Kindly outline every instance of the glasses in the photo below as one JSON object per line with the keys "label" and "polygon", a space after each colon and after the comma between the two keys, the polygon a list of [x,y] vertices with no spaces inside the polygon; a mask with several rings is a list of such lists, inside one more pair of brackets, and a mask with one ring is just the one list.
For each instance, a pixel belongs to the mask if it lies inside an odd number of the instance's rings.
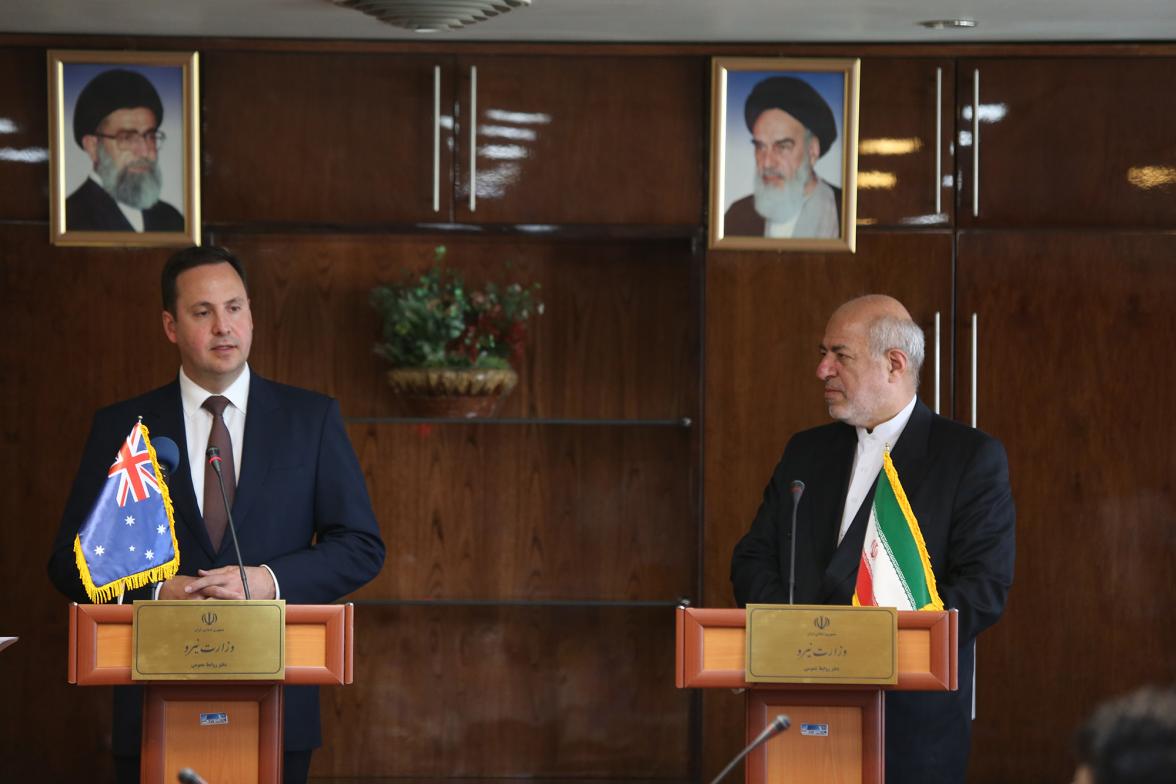
{"label": "glasses", "polygon": [[113,139],[118,149],[123,150],[132,149],[137,141],[141,141],[149,148],[161,148],[166,139],[166,134],[158,130],[153,130],[142,132],[131,130],[123,130],[113,135],[98,133],[92,134],[100,138],[107,139]]}

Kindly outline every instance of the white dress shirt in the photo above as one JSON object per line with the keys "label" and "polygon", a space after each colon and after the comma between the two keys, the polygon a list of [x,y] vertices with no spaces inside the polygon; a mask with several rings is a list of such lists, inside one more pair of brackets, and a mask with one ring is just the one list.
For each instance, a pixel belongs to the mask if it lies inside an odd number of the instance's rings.
{"label": "white dress shirt", "polygon": [[856,427],[858,439],[850,482],[837,541],[839,545],[882,469],[884,451],[894,447],[901,435],[913,411],[916,399],[914,395],[906,406],[892,418],[880,424],[870,431],[862,427]]}
{"label": "white dress shirt", "polygon": [[[204,477],[207,464],[206,453],[214,415],[203,407],[204,400],[216,393],[205,390],[189,378],[181,367],[179,373],[179,381],[185,425],[186,445],[192,482],[197,504],[202,516],[204,502],[203,495]],[[221,394],[230,401],[222,414],[232,441],[234,478],[239,481],[242,461],[246,411],[250,384],[250,369],[246,363],[240,376]],[[276,576],[266,563],[260,565],[269,572],[274,584],[276,600],[281,598],[280,589]],[[154,598],[158,598],[162,583],[156,583],[154,589]]]}
{"label": "white dress shirt", "polygon": [[[204,503],[203,494],[205,470],[207,465],[206,454],[214,415],[202,405],[211,396],[217,394],[204,389],[189,378],[181,367],[178,375],[185,423],[186,445],[193,487],[200,512],[204,514]],[[239,480],[243,450],[246,410],[251,376],[247,363],[238,378],[221,394],[230,401],[222,414],[232,442],[234,476],[235,483]]]}

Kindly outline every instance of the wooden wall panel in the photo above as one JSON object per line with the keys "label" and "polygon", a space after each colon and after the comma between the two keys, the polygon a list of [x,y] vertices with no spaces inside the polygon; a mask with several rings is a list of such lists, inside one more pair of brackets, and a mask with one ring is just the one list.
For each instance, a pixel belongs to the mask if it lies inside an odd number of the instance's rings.
{"label": "wooden wall panel", "polygon": [[378,283],[401,281],[409,270],[417,274],[431,266],[435,245],[447,245],[446,262],[464,272],[469,282],[516,279],[541,283],[545,313],[531,324],[532,332],[519,384],[501,411],[503,417],[678,418],[691,415],[697,399],[697,330],[688,243],[682,240],[567,242],[502,237],[461,237],[385,235],[213,235],[212,239],[235,250],[247,263],[255,325],[253,364],[261,373],[339,397],[345,416],[395,416],[401,413],[383,378],[388,365],[371,351],[381,331],[378,316],[368,303],[369,290]]}
{"label": "wooden wall panel", "polygon": [[[957,69],[960,102],[958,174],[959,222],[963,227],[1087,227],[1170,228],[1176,224],[1176,106],[1160,98],[1176,89],[1176,58],[1008,58],[993,60],[960,60]],[[973,156],[971,111],[973,72],[980,71],[980,216],[973,217]]]}
{"label": "wooden wall panel", "polygon": [[[529,57],[460,57],[455,163],[458,187],[455,213],[462,222],[543,224],[576,223],[695,224],[701,221],[701,205],[705,201],[703,171],[705,112],[706,60],[698,57],[613,57],[585,56]],[[476,209],[469,211],[469,106],[471,66],[477,69],[477,136]]]}
{"label": "wooden wall panel", "polygon": [[[374,55],[333,52],[289,53],[217,50],[202,54],[204,217],[210,223],[274,222],[349,225],[378,223],[449,222],[451,189],[449,132],[442,127],[440,160],[441,182],[441,212],[433,211],[434,66],[449,64],[449,56]],[[442,81],[442,121],[448,125],[454,81]]]}
{"label": "wooden wall panel", "polygon": [[[0,219],[49,221],[49,180],[48,149],[49,141],[47,59],[45,50],[37,48],[0,48],[0,73],[6,76],[0,80],[0,184]],[[72,145],[72,132],[66,135]],[[45,238],[49,234],[45,226]]]}
{"label": "wooden wall panel", "polygon": [[[1176,678],[1176,634],[1165,602],[1176,568],[1176,461],[1170,422],[1176,399],[1168,355],[1176,340],[1176,277],[1172,271],[1176,240],[1171,234],[962,233],[959,244],[959,353],[970,353],[970,313],[979,315],[979,426],[1006,444],[1018,519],[1016,576],[1004,618],[978,639],[978,704],[972,781],[1062,781],[1070,773],[1070,734],[1099,701],[1147,682],[1170,683]],[[1017,716],[1018,732],[1007,732],[1008,716]],[[961,383],[971,382],[964,362]]]}
{"label": "wooden wall panel", "polygon": [[351,426],[352,440],[359,450],[389,553],[382,575],[355,595],[358,599],[603,600],[671,601],[694,594],[696,572],[693,488],[688,429],[660,427],[595,427],[543,425],[381,425]]}
{"label": "wooden wall panel", "polygon": [[16,332],[0,349],[0,385],[4,390],[0,419],[5,443],[46,450],[46,458],[32,459],[20,449],[0,450],[9,459],[21,494],[41,501],[36,518],[44,521],[45,547],[49,546],[94,411],[99,407],[168,382],[176,373],[175,351],[162,332],[159,275],[167,249],[82,249],[49,247],[43,225],[0,225],[0,296],[5,316]]}
{"label": "wooden wall panel", "polygon": [[324,690],[324,749],[316,754],[311,775],[427,777],[546,777],[608,779],[650,778],[680,780],[689,777],[689,693],[673,688],[673,608],[627,609],[580,607],[362,607],[358,607],[355,686]]}
{"label": "wooden wall panel", "polygon": [[[946,58],[919,59],[870,57],[863,59],[861,66],[857,217],[859,226],[935,225],[949,226],[953,220],[955,196],[950,181],[954,174],[953,136],[954,128],[954,61]],[[936,69],[940,70],[938,146],[936,117],[937,101]],[[938,180],[935,166],[937,149],[940,164]],[[938,212],[935,199],[937,192],[940,198]]]}

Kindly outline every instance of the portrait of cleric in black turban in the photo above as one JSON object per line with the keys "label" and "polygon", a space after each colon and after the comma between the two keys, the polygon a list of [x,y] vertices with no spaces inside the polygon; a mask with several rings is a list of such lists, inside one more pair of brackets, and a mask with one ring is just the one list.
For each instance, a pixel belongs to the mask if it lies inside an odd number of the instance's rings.
{"label": "portrait of cleric in black turban", "polygon": [[846,117],[847,95],[856,96],[856,61],[847,61],[851,67],[825,71],[764,71],[762,59],[757,70],[742,70],[726,66],[740,61],[728,59],[724,67],[716,67],[717,96],[724,98],[720,133],[715,133],[717,166],[712,169],[718,198],[712,198],[712,242],[745,237],[742,247],[846,247],[845,234],[853,230],[852,167],[847,164],[846,150],[856,151],[856,136]]}
{"label": "portrait of cleric in black turban", "polygon": [[54,135],[61,148],[56,151],[55,191],[64,201],[54,203],[64,211],[63,219],[55,216],[54,227],[64,229],[64,239],[98,232],[120,244],[168,244],[184,242],[195,233],[187,214],[194,199],[186,194],[195,174],[185,164],[186,158],[184,66],[68,61],[60,63],[60,124]]}

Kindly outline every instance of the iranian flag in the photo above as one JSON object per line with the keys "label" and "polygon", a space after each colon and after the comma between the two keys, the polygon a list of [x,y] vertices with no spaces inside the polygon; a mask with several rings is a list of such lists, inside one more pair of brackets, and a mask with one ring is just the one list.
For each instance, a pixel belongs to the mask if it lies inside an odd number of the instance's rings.
{"label": "iranian flag", "polygon": [[900,610],[943,610],[943,604],[938,594],[930,560],[920,528],[907,499],[888,451],[885,451],[866,533],[853,601],[854,606],[876,606],[895,607]]}

